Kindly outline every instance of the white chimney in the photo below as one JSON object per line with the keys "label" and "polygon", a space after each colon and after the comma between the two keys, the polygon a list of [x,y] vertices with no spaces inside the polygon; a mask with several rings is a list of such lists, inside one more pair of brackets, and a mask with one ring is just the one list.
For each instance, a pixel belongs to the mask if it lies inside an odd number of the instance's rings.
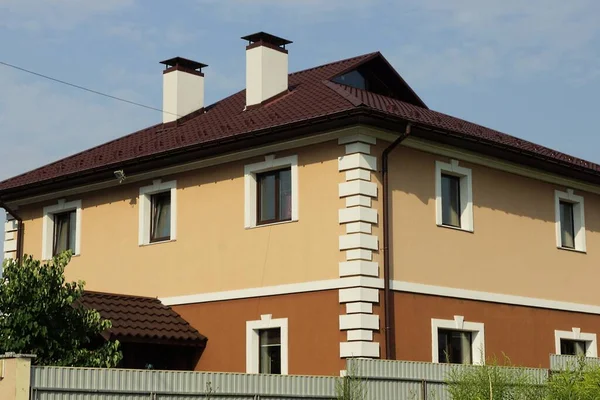
{"label": "white chimney", "polygon": [[241,38],[250,42],[246,49],[246,107],[258,106],[271,99],[288,91],[288,52],[284,47],[293,42],[262,32],[246,36]]}
{"label": "white chimney", "polygon": [[200,70],[208,65],[179,57],[176,57],[160,62],[167,67],[163,72],[163,123],[172,122],[192,112],[204,108],[204,75]]}

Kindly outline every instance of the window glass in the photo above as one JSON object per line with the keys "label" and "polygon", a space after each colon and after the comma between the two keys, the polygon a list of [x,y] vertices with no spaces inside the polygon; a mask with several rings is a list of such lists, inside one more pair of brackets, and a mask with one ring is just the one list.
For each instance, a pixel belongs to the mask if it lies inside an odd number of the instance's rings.
{"label": "window glass", "polygon": [[457,227],[461,227],[460,220],[460,178],[450,175],[442,174],[441,180],[442,192],[442,224]]}
{"label": "window glass", "polygon": [[281,339],[280,328],[274,328],[272,329],[265,329],[259,331],[260,342],[259,347],[260,345],[259,373],[272,374],[281,374]]}
{"label": "window glass", "polygon": [[334,78],[333,80],[334,82],[365,90],[366,88],[366,80],[362,74],[358,70],[354,70],[347,73]]}
{"label": "window glass", "polygon": [[584,341],[561,339],[561,355],[572,355],[576,356],[585,355],[587,349],[586,342]]}
{"label": "window glass", "polygon": [[291,220],[292,209],[291,168],[286,169],[257,174],[257,180],[258,188],[257,192],[258,198],[258,224],[268,223]]}
{"label": "window glass", "polygon": [[563,247],[571,248],[575,248],[574,237],[574,223],[573,204],[568,202],[560,201],[561,242]]}
{"label": "window glass", "polygon": [[287,220],[291,219],[291,200],[292,196],[291,189],[291,169],[288,169],[280,171],[279,176],[280,181],[279,188],[279,211],[281,220]]}
{"label": "window glass", "polygon": [[276,220],[276,210],[275,206],[276,198],[276,176],[275,172],[270,174],[261,174],[259,181],[259,196],[260,200],[259,205],[259,221],[262,222]]}
{"label": "window glass", "polygon": [[170,239],[171,215],[171,197],[170,192],[156,194],[151,196],[151,242],[154,241],[166,240]]}
{"label": "window glass", "polygon": [[450,330],[442,329],[438,329],[438,359],[440,363],[472,364],[472,333],[470,332]]}
{"label": "window glass", "polygon": [[57,255],[66,250],[74,250],[75,246],[75,240],[76,234],[75,230],[76,226],[76,211],[71,211],[54,215],[54,227],[53,250],[53,255]]}

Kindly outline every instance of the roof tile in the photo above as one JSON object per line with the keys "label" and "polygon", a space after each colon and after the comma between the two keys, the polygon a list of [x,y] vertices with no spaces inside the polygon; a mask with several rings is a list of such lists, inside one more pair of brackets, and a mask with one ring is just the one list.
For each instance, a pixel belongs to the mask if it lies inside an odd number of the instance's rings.
{"label": "roof tile", "polygon": [[104,319],[112,320],[112,327],[109,331],[112,338],[124,341],[128,339],[143,340],[151,340],[149,339],[172,341],[186,343],[203,344],[207,339],[169,307],[164,305],[156,298],[106,293],[101,292],[85,291],[82,297],[79,301],[84,307],[97,310]]}

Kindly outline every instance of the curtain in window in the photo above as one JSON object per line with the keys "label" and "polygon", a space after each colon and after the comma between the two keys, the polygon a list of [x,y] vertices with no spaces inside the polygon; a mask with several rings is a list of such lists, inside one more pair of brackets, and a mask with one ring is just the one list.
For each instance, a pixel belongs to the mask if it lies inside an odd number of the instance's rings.
{"label": "curtain in window", "polygon": [[269,374],[281,374],[281,340],[280,329],[276,328],[277,329],[267,329],[259,331],[260,349],[259,372]]}
{"label": "curtain in window", "polygon": [[170,229],[171,221],[170,210],[171,206],[170,197],[170,193],[166,194],[155,195],[153,203],[152,237],[152,239],[159,239],[170,238]]}
{"label": "curtain in window", "polygon": [[280,208],[280,220],[287,220],[291,219],[292,215],[291,208],[292,195],[291,186],[291,170],[287,169],[280,172],[280,180],[279,184],[280,194],[280,202],[279,200]]}
{"label": "curtain in window", "polygon": [[574,248],[574,225],[573,208],[573,204],[565,202],[560,202],[561,233],[561,243],[563,247]]}
{"label": "curtain in window", "polygon": [[462,355],[461,364],[472,364],[472,354],[471,333],[469,332],[461,332],[461,349]]}
{"label": "curtain in window", "polygon": [[54,247],[53,251],[54,255],[56,255],[68,249],[69,245],[69,230],[70,220],[69,215],[61,214],[57,214],[54,218]]}
{"label": "curtain in window", "polygon": [[442,175],[442,223],[445,225],[460,227],[460,178],[454,176]]}

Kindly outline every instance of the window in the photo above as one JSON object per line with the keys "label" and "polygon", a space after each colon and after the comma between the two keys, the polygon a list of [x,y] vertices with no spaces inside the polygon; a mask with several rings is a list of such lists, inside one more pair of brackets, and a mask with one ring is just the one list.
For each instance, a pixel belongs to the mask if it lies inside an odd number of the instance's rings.
{"label": "window", "polygon": [[560,201],[560,214],[561,236],[561,243],[562,247],[571,248],[575,248],[575,243],[574,238],[575,234],[574,227],[574,223],[573,204],[564,201]]}
{"label": "window", "polygon": [[276,159],[273,155],[265,156],[265,161],[245,166],[245,219],[244,223],[246,228],[251,228],[262,225],[298,220],[298,171],[297,156],[291,156]]}
{"label": "window", "polygon": [[464,317],[456,315],[453,320],[432,319],[432,362],[437,363],[478,364],[484,364],[485,358],[484,323],[468,322],[464,321]]}
{"label": "window", "polygon": [[586,354],[587,342],[578,340],[560,339],[560,355],[567,355],[580,356]]}
{"label": "window", "polygon": [[567,331],[555,330],[555,348],[556,354],[577,356],[582,355],[589,357],[597,357],[597,335],[594,333],[587,333],[581,332],[581,328],[573,327],[571,331]]}
{"label": "window", "polygon": [[584,200],[582,196],[575,195],[571,189],[565,192],[555,191],[556,223],[556,233],[557,247],[565,249],[574,250],[584,252],[586,251],[584,210]]}
{"label": "window", "polygon": [[443,226],[456,228],[467,231],[473,232],[473,210],[471,170],[460,166],[457,160],[453,160],[449,163],[436,161],[436,222],[438,226]]}
{"label": "window", "polygon": [[170,240],[170,236],[171,214],[170,210],[171,204],[171,191],[155,194],[151,196],[151,222],[150,241],[154,242],[166,240]]}
{"label": "window", "polygon": [[246,373],[281,374],[288,375],[288,318],[273,319],[270,314],[262,315],[260,320],[246,322]]}
{"label": "window", "polygon": [[177,196],[176,181],[163,182],[160,180],[155,180],[151,186],[140,187],[139,206],[139,245],[144,245],[176,240],[177,204],[176,200]]}
{"label": "window", "polygon": [[257,182],[258,188],[257,192],[258,218],[258,224],[278,222],[291,220],[291,168],[284,169],[257,174]]}
{"label": "window", "polygon": [[446,174],[442,174],[441,178],[442,182],[442,224],[450,226],[461,227],[460,220],[461,211],[460,206],[460,178]]}
{"label": "window", "polygon": [[75,251],[76,237],[76,211],[69,211],[54,215],[54,224],[53,247],[53,255],[57,255],[67,250]]}
{"label": "window", "polygon": [[281,374],[281,332],[280,328],[267,329],[259,330],[260,345],[259,373],[272,374]]}
{"label": "window", "polygon": [[472,336],[471,332],[442,329],[438,329],[438,359],[440,363],[472,364]]}
{"label": "window", "polygon": [[68,202],[64,200],[60,200],[54,205],[48,206],[43,208],[42,233],[42,260],[48,260],[65,250],[72,250],[74,255],[79,255],[81,251],[81,226],[82,208],[80,200]]}
{"label": "window", "polygon": [[364,90],[367,89],[367,83],[365,77],[357,70],[353,70],[349,72],[336,77],[332,80],[334,82]]}

